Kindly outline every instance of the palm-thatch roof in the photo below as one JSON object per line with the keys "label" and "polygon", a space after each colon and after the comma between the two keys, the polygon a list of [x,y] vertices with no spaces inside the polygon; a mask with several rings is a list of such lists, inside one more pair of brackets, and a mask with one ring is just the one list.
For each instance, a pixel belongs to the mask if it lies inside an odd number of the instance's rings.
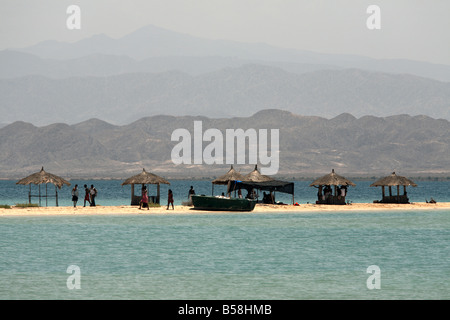
{"label": "palm-thatch roof", "polygon": [[123,185],[136,184],[169,184],[170,186],[170,182],[163,178],[152,173],[148,172],[143,168],[142,172],[125,180],[122,184],[123,187]]}
{"label": "palm-thatch roof", "polygon": [[238,172],[233,168],[233,165],[231,165],[231,167],[229,171],[225,174],[217,178],[212,181],[213,184],[225,185],[228,184],[229,181],[242,181],[244,178],[244,176]]}
{"label": "palm-thatch roof", "polygon": [[40,171],[22,179],[15,183],[18,184],[25,185],[36,184],[34,185],[47,184],[49,183],[53,184],[60,189],[64,185],[70,185],[70,183],[66,180],[60,177],[50,173],[46,172],[43,167]]}
{"label": "palm-thatch roof", "polygon": [[396,175],[394,171],[392,174],[386,177],[380,179],[370,185],[370,187],[385,186],[411,186],[415,187],[418,185],[411,180],[405,177]]}
{"label": "palm-thatch roof", "polygon": [[264,175],[263,175],[258,171],[257,166],[258,165],[255,165],[255,169],[244,177],[243,181],[246,182],[262,182],[273,181],[274,179],[268,176]]}
{"label": "palm-thatch roof", "polygon": [[353,182],[335,173],[334,169],[333,168],[331,173],[321,177],[317,179],[310,184],[310,186],[331,185],[336,185],[334,186],[341,185],[347,185],[356,186]]}

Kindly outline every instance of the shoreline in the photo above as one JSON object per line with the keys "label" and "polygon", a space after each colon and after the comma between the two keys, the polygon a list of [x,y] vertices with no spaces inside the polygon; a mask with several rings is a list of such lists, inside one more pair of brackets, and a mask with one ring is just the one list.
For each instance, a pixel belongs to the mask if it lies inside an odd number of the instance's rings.
{"label": "shoreline", "polygon": [[323,212],[345,212],[368,211],[395,211],[430,210],[450,210],[450,202],[443,202],[434,204],[422,202],[423,203],[397,204],[367,203],[355,203],[344,205],[332,205],[300,204],[299,206],[289,205],[279,205],[257,204],[252,212],[220,211],[195,210],[190,206],[176,205],[174,210],[166,210],[166,206],[156,207],[151,207],[149,210],[145,209],[140,209],[136,206],[127,205],[119,206],[106,206],[86,207],[78,206],[75,208],[71,206],[55,207],[27,207],[25,208],[12,206],[8,209],[0,208],[0,217],[29,216],[47,216],[70,215],[112,215],[135,214],[195,214],[214,213],[218,214],[223,213],[291,213],[314,212],[318,213]]}

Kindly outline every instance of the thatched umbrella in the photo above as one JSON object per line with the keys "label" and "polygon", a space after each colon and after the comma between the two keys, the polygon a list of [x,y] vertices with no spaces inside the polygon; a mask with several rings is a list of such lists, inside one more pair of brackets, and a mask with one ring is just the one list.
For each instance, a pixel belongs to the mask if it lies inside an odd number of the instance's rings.
{"label": "thatched umbrella", "polygon": [[[415,187],[418,185],[411,180],[405,177],[396,175],[395,171],[392,174],[386,177],[380,179],[369,186],[372,187],[382,186],[382,195],[383,199],[382,202],[408,202],[406,190],[406,186],[411,186]],[[392,186],[397,186],[397,196],[395,197],[392,196]],[[385,197],[385,186],[389,186],[389,198]],[[400,186],[404,186],[404,192],[403,197],[400,196]]]}
{"label": "thatched umbrella", "polygon": [[332,169],[332,172],[317,179],[310,184],[310,186],[331,185],[337,186],[338,185],[348,185],[355,186],[355,184],[351,181],[335,173],[334,169]]}
{"label": "thatched umbrella", "polygon": [[[356,186],[353,182],[347,179],[346,178],[335,173],[334,169],[332,169],[332,172],[317,179],[310,184],[310,187],[317,186],[319,187],[319,197],[321,194],[322,190],[322,186],[334,186],[335,192],[335,197],[337,193],[337,186],[339,185],[348,186],[348,185],[352,186]],[[333,202],[343,202],[341,201],[337,201],[337,200]]]}
{"label": "thatched umbrella", "polygon": [[125,180],[121,186],[131,184],[131,204],[139,204],[140,198],[142,197],[136,197],[134,194],[134,184],[140,184],[143,186],[146,184],[157,184],[157,192],[156,203],[160,203],[160,184],[166,184],[170,185],[170,182],[163,178],[152,173],[148,172],[143,168],[142,172]]}
{"label": "thatched umbrella", "polygon": [[229,171],[225,174],[217,178],[212,181],[213,184],[225,185],[228,184],[229,181],[242,181],[244,178],[244,176],[238,172],[233,168],[233,165],[231,165],[231,167]]}
{"label": "thatched umbrella", "polygon": [[257,166],[258,165],[255,165],[255,169],[244,177],[243,181],[246,182],[262,182],[273,181],[274,179],[268,176],[264,175],[263,175],[258,171]]}
{"label": "thatched umbrella", "polygon": [[229,191],[231,182],[236,181],[241,181],[245,178],[244,177],[241,173],[237,172],[233,167],[233,165],[231,165],[231,167],[229,171],[225,174],[217,178],[212,181],[212,195],[214,195],[214,186],[215,184],[222,185],[228,185],[228,189]]}
{"label": "thatched umbrella", "polygon": [[[66,180],[60,177],[50,173],[46,172],[42,166],[40,171],[22,179],[15,183],[17,184],[26,185],[30,185],[29,198],[29,203],[31,203],[31,197],[39,197],[39,204],[41,201],[41,197],[46,197],[46,206],[47,204],[47,198],[49,197],[47,193],[47,184],[50,183],[55,185],[55,190],[56,206],[58,206],[58,193],[57,188],[61,190],[61,187],[65,185],[70,186],[70,183]],[[31,184],[39,185],[39,195],[31,195]],[[41,195],[40,187],[41,183],[46,185],[46,196]]]}

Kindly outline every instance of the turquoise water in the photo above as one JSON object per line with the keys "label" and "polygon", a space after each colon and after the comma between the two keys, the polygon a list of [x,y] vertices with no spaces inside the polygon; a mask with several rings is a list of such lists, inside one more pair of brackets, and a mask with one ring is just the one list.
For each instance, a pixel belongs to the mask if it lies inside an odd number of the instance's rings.
{"label": "turquoise water", "polygon": [[[198,213],[138,215],[31,217],[0,217],[0,299],[450,299],[450,212],[440,210],[424,211],[301,213],[220,213],[214,214]],[[367,267],[377,265],[380,269],[380,289],[369,290],[367,286]],[[69,265],[79,266],[80,289],[68,289],[67,280],[70,275],[66,271]]]}
{"label": "turquoise water", "polygon": [[[59,206],[68,206],[72,205],[71,198],[71,189],[76,183],[81,188],[85,183],[89,186],[93,183],[99,192],[96,202],[99,205],[129,205],[131,196],[131,186],[121,186],[122,180],[72,180],[70,187],[65,186],[59,192]],[[418,187],[408,187],[407,191],[411,202],[424,202],[432,197],[439,202],[450,202],[450,180],[448,181],[417,181]],[[161,185],[161,204],[167,204],[167,196],[169,188],[173,190],[175,205],[180,205],[182,202],[187,200],[188,190],[192,184],[197,194],[203,194],[210,195],[212,191],[211,181],[172,180],[170,185]],[[28,198],[29,186],[16,185],[16,181],[0,181],[0,204],[6,204],[13,205],[17,203],[24,203],[28,202]],[[348,187],[348,193],[347,200],[356,203],[371,203],[375,200],[381,200],[381,188],[369,187],[374,181],[355,181],[357,187]],[[309,186],[312,181],[295,181],[295,202],[302,203],[314,203],[316,199],[317,189]],[[292,196],[280,193],[276,193],[276,201],[292,204]],[[217,185],[214,188],[214,194],[220,194],[226,191],[226,187]],[[156,195],[156,186],[149,184],[149,196]],[[53,185],[48,185],[48,195],[55,195],[55,189]],[[55,206],[55,198],[48,198],[47,206]],[[33,195],[38,193],[38,187],[33,185],[32,191]],[[45,195],[45,186],[41,186],[41,193]],[[45,199],[42,199],[41,203],[42,207],[46,205]],[[38,198],[33,198],[32,203],[38,203]],[[135,193],[139,193],[141,187],[137,187]],[[84,190],[80,190],[80,198],[82,198]],[[78,205],[83,205],[83,201],[79,200]],[[397,190],[393,190],[393,194],[396,195]]]}

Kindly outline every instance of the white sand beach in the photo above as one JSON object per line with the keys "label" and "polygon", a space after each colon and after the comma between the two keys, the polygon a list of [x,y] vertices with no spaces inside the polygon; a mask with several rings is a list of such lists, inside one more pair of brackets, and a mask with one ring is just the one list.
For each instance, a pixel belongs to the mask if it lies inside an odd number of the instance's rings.
{"label": "white sand beach", "polygon": [[[0,208],[0,217],[15,216],[33,216],[66,215],[103,215],[126,214],[198,214],[214,212],[219,213],[223,211],[216,211],[194,210],[193,207],[185,206],[175,206],[174,210],[166,210],[166,206],[157,207],[153,207],[149,209],[140,209],[135,206],[123,205],[125,206],[107,206],[85,207],[79,206],[76,208],[70,206],[62,207],[33,207],[25,208],[12,206],[8,209]],[[448,209],[450,214],[450,202],[442,202],[433,204],[427,203],[393,204],[369,203],[356,203],[345,205],[332,205],[300,204],[299,206],[289,205],[279,205],[257,204],[255,208],[251,213],[257,214],[261,213],[278,212],[282,213],[311,212],[340,212],[363,211],[381,211],[404,210],[444,210]]]}

